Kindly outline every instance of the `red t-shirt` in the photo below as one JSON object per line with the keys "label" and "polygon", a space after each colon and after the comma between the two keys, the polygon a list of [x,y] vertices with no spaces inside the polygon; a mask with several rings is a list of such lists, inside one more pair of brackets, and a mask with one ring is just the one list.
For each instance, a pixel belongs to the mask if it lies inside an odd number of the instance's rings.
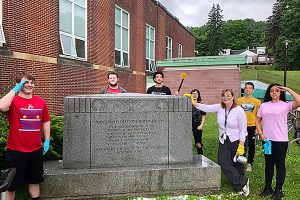
{"label": "red t-shirt", "polygon": [[41,139],[41,135],[43,128],[43,122],[46,122],[50,120],[50,116],[48,110],[45,100],[39,97],[34,96],[30,99],[26,99],[19,96],[15,96],[8,110],[5,114],[7,118],[8,122],[10,126],[7,145],[6,148],[23,152],[32,152],[42,147]]}
{"label": "red t-shirt", "polygon": [[107,92],[108,93],[121,93],[121,90],[119,88],[113,89],[115,88],[108,87]]}

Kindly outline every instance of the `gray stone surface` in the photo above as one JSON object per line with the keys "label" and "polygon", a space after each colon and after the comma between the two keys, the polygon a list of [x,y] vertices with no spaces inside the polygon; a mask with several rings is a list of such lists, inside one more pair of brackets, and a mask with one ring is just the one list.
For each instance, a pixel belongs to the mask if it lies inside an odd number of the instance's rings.
{"label": "gray stone surface", "polygon": [[124,166],[136,166],[192,162],[191,121],[191,105],[189,99],[185,97],[156,95],[136,94],[130,94],[103,95],[91,95],[87,96],[83,95],[66,97],[65,102],[64,148],[63,150],[64,168],[90,168]]}
{"label": "gray stone surface", "polygon": [[179,194],[201,194],[214,193],[220,191],[221,171],[219,166],[203,156],[195,156],[193,163],[181,164],[159,165],[147,165],[140,167],[118,167],[110,168],[88,169],[63,169],[62,164],[57,161],[52,161],[44,163],[45,169],[45,181],[41,186],[41,196],[45,199],[118,199],[124,197],[129,197],[148,196],[160,194],[178,195]]}
{"label": "gray stone surface", "polygon": [[83,95],[66,97],[64,103],[64,129],[63,162],[54,161],[45,163],[45,181],[41,186],[41,196],[45,199],[69,200],[74,199],[117,199],[126,197],[153,196],[160,194],[176,195],[183,194],[203,194],[219,192],[221,182],[221,170],[219,166],[203,156],[192,157],[192,107],[190,101],[187,97],[138,94],[127,94],[103,95]]}

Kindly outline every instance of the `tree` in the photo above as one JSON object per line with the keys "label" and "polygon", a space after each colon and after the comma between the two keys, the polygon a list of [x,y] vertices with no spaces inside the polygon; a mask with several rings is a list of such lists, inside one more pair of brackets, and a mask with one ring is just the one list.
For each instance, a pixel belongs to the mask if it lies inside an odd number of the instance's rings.
{"label": "tree", "polygon": [[223,34],[222,29],[224,24],[222,12],[222,9],[221,9],[219,4],[216,5],[216,7],[214,3],[213,6],[208,15],[209,19],[207,25],[207,55],[219,55],[219,52],[223,49],[224,45]]}
{"label": "tree", "polygon": [[197,50],[196,56],[204,56],[208,55],[207,52],[207,28],[204,24],[204,26],[196,27],[190,27],[188,28],[194,35],[196,39],[195,46],[196,52]]}
{"label": "tree", "polygon": [[257,22],[252,19],[247,19],[243,20],[230,20],[225,23],[224,26],[223,30],[224,34],[225,48],[236,49],[243,49],[261,46],[265,46],[264,37],[265,39],[265,22]]}
{"label": "tree", "polygon": [[287,40],[289,41],[288,52],[288,57],[287,70],[293,70],[300,69],[300,0],[277,0],[273,7],[273,14],[268,18],[267,37],[267,42],[268,46],[275,57],[276,64],[278,67],[278,69],[282,69],[284,64],[285,56],[285,48],[284,41]]}

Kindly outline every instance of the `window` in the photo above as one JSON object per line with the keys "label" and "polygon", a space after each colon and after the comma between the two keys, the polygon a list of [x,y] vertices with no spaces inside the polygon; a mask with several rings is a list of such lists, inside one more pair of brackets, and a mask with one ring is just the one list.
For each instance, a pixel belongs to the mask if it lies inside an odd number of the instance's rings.
{"label": "window", "polygon": [[155,29],[149,25],[147,23],[146,25],[146,71],[155,72],[156,70],[155,63],[154,65],[155,57]]}
{"label": "window", "polygon": [[166,39],[166,59],[171,59],[172,57],[172,39],[171,38],[167,36]]}
{"label": "window", "polygon": [[178,58],[182,58],[182,44],[179,43],[178,46]]}
{"label": "window", "polygon": [[0,0],[0,44],[2,47],[2,43],[6,43],[5,41],[4,30],[3,32],[2,17],[2,0]]}
{"label": "window", "polygon": [[59,0],[59,24],[60,38],[63,54],[69,56],[77,58],[85,59],[86,61],[87,55],[87,38],[86,34],[87,26],[87,0]]}
{"label": "window", "polygon": [[129,65],[129,17],[129,13],[121,8],[117,6],[115,6],[115,65],[124,67],[128,67]]}

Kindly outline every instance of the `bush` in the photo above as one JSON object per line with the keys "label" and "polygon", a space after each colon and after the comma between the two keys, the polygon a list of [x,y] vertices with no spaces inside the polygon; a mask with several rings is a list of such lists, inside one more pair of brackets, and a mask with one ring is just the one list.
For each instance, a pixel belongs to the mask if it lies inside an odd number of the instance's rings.
{"label": "bush", "polygon": [[[51,129],[50,146],[49,150],[45,156],[46,161],[47,160],[55,160],[62,159],[63,129],[63,118],[64,117],[60,116],[51,115]],[[7,138],[9,130],[9,126],[5,116],[4,114],[0,112],[0,159],[3,160],[3,153],[4,153],[7,142]]]}
{"label": "bush", "polygon": [[8,132],[9,128],[9,126],[7,122],[6,118],[4,114],[0,112],[0,157],[2,161],[3,157],[3,153],[5,150],[6,145],[7,141]]}

